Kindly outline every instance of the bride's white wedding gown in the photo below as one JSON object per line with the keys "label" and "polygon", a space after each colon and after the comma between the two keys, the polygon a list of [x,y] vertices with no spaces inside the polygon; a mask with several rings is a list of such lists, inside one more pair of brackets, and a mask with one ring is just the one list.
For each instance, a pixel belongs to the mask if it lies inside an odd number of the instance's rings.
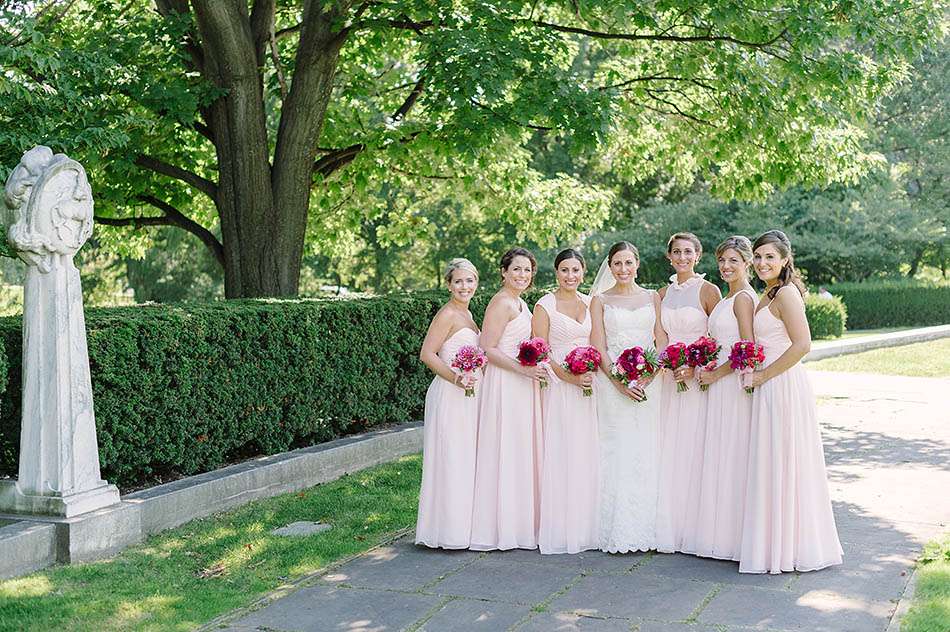
{"label": "bride's white wedding gown", "polygon": [[[646,388],[647,402],[635,402],[617,391],[602,372],[598,372],[596,390],[599,421],[601,470],[600,499],[600,549],[613,553],[656,549],[655,533],[658,484],[658,464],[659,442],[658,433],[661,380],[657,379]],[[610,361],[615,360],[623,350],[632,347],[654,348],[654,326],[656,315],[652,291],[633,297],[599,295],[604,307],[604,325]]]}

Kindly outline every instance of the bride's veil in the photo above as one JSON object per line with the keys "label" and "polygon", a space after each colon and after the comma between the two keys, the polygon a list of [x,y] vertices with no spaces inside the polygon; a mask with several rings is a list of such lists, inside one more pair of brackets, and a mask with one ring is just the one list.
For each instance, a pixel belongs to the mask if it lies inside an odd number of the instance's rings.
{"label": "bride's veil", "polygon": [[609,255],[602,261],[594,280],[590,292],[591,297],[601,294],[612,288],[617,283],[609,267]]}

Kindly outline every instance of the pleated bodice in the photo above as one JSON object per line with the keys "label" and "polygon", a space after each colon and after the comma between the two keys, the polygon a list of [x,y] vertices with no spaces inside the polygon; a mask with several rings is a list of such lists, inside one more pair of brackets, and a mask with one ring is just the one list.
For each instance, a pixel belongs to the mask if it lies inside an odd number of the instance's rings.
{"label": "pleated bodice", "polygon": [[[552,362],[562,363],[566,356],[575,348],[590,345],[591,321],[589,310],[586,310],[583,322],[578,322],[573,318],[557,310],[556,297],[550,293],[543,296],[537,303],[544,308],[548,315],[550,323],[548,341],[551,348]],[[590,299],[587,295],[578,293],[578,297],[588,306]]]}

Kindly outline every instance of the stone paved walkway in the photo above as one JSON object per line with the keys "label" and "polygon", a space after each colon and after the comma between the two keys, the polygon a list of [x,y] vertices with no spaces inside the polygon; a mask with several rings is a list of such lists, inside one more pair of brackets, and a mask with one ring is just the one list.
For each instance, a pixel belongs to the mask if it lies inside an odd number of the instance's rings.
{"label": "stone paved walkway", "polygon": [[817,392],[834,506],[846,559],[842,566],[813,573],[772,576],[739,575],[735,563],[664,554],[607,555],[596,551],[572,556],[544,556],[528,551],[480,553],[431,551],[413,546],[410,537],[374,550],[326,574],[308,579],[292,592],[236,614],[211,629],[230,630],[376,632],[401,630],[442,632],[456,630],[702,632],[745,630],[885,631],[909,580],[920,545],[946,529],[950,518],[950,380],[811,373]]}

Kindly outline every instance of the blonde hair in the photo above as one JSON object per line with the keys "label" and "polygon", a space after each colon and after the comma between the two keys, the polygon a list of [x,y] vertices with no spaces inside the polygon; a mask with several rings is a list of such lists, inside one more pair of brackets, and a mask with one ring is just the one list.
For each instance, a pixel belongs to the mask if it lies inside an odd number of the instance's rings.
{"label": "blonde hair", "polygon": [[475,266],[466,258],[459,257],[451,259],[446,266],[444,273],[444,278],[447,283],[451,283],[454,272],[458,270],[463,270],[468,271],[474,274],[477,282],[479,279],[479,274]]}
{"label": "blonde hair", "polygon": [[734,250],[740,255],[747,266],[751,265],[753,257],[752,243],[746,236],[736,235],[727,238],[717,246],[715,253],[717,259],[728,249]]}

